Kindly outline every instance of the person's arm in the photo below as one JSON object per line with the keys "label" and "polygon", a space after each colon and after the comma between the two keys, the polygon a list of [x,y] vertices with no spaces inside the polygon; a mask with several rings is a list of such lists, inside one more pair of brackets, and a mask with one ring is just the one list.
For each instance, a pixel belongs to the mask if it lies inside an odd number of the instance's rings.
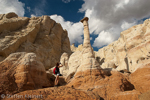
{"label": "person's arm", "polygon": [[60,62],[60,67],[64,67],[63,66]]}

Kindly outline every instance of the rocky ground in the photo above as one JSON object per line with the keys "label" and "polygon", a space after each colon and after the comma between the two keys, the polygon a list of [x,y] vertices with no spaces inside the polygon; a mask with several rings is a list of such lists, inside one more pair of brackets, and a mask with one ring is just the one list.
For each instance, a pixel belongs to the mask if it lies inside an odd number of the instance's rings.
{"label": "rocky ground", "polygon": [[[138,25],[131,28],[121,33],[121,37],[116,41],[108,46],[101,49],[97,52],[94,52],[91,46],[90,42],[88,26],[88,18],[84,18],[81,22],[83,22],[84,28],[84,43],[77,48],[72,45],[70,49],[69,39],[67,35],[67,31],[62,29],[61,25],[57,23],[48,16],[36,17],[29,18],[23,17],[19,17],[14,13],[0,15],[0,81],[0,93],[1,97],[0,100],[57,100],[124,100],[150,100],[150,69],[149,56],[150,52],[149,41],[149,37],[148,39],[150,33],[149,28],[150,23],[149,20],[145,21],[144,24]],[[54,83],[55,77],[52,72],[54,64],[59,61],[64,65],[59,71],[64,75],[60,79],[58,87],[54,87]],[[132,37],[129,33],[133,33]],[[124,45],[118,44],[120,43]]]}

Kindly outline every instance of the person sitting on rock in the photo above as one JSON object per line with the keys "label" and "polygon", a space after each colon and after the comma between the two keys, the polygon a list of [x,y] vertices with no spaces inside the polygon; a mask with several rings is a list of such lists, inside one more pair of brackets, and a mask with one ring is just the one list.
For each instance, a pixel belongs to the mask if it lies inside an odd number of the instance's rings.
{"label": "person sitting on rock", "polygon": [[54,69],[53,68],[53,72],[56,76],[55,81],[55,86],[58,86],[59,78],[59,76],[62,76],[62,74],[60,74],[59,68],[63,66],[61,63],[56,63],[56,65]]}

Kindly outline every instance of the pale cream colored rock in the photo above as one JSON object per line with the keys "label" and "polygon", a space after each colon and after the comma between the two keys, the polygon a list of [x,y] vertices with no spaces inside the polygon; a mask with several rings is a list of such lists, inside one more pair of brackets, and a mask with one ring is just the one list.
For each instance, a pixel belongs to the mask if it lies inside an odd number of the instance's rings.
{"label": "pale cream colored rock", "polygon": [[62,44],[62,53],[66,52],[69,56],[70,56],[70,55],[72,52],[70,46],[70,41],[68,37],[68,33],[67,30],[64,30],[63,34],[62,35],[62,42],[61,40]]}
{"label": "pale cream colored rock", "polygon": [[101,67],[104,68],[117,68],[118,67],[113,60],[108,61],[110,62],[106,61],[108,62],[102,64]]}
{"label": "pale cream colored rock", "polygon": [[70,47],[72,52],[78,51],[82,51],[83,47],[83,45],[81,44],[77,46],[79,47],[75,47],[75,45],[73,43]]}
{"label": "pale cream colored rock", "polygon": [[100,64],[102,68],[113,68],[113,63],[111,66],[112,61],[115,65],[117,70],[122,70],[126,69],[131,72],[135,71],[138,67],[144,65],[144,63],[147,63],[150,58],[150,41],[149,43],[150,35],[150,20],[146,20],[143,24],[137,25],[130,28],[122,32],[121,32],[120,36],[121,36],[118,40],[105,47],[101,49],[97,52],[96,51],[96,56],[97,60]]}
{"label": "pale cream colored rock", "polygon": [[68,65],[69,55],[67,53],[63,53],[61,56],[60,61],[63,66],[63,67],[60,68],[60,73],[64,76],[66,76],[69,69]]}
{"label": "pale cream colored rock", "polygon": [[[44,65],[46,69],[53,68],[51,67],[55,66],[56,62],[59,62],[61,55],[65,52],[69,54],[70,56],[71,52],[70,47],[70,42],[69,40],[67,31],[62,29],[62,26],[58,23],[57,23],[48,16],[36,17],[29,18],[25,17],[16,17],[18,16],[14,13],[10,13],[8,14],[4,14],[0,16],[1,17],[0,24],[0,31],[1,35],[0,44],[0,54],[1,58],[5,58],[10,54],[16,52],[34,52],[37,56],[39,61],[41,61]],[[2,59],[0,59],[0,60],[4,60]]]}
{"label": "pale cream colored rock", "polygon": [[2,20],[4,15],[6,14],[0,14],[0,20]]}
{"label": "pale cream colored rock", "polygon": [[[39,31],[40,23],[37,23],[33,25],[35,26],[28,29],[29,30],[23,29],[22,29],[21,33],[20,31],[18,32],[19,31],[14,32],[6,31],[8,32],[4,31],[6,32],[3,31],[2,35],[5,36],[4,38],[0,39],[0,55],[4,56],[5,57],[6,57],[11,53],[15,52],[19,47],[20,45],[26,41],[34,42],[37,32]],[[16,25],[17,23],[19,24],[21,23],[17,22],[16,21]],[[11,23],[13,23],[12,21]]]}
{"label": "pale cream colored rock", "polygon": [[81,44],[77,46],[79,47],[76,48],[76,51],[82,51],[83,47],[83,45]]}
{"label": "pale cream colored rock", "polygon": [[4,31],[5,30],[10,31],[14,31],[20,28],[26,24],[27,24],[27,23],[29,20],[29,18],[25,17],[17,17],[19,18],[14,17],[10,19],[4,18],[1,20],[0,21],[0,33]]}
{"label": "pale cream colored rock", "polygon": [[75,52],[76,50],[76,48],[74,44],[73,43],[70,47],[72,52]]}
{"label": "pale cream colored rock", "polygon": [[81,22],[83,23],[84,29],[84,40],[83,45],[84,47],[91,46],[90,41],[89,29],[88,24],[88,18],[86,17],[82,19]]}
{"label": "pale cream colored rock", "polygon": [[5,13],[4,18],[8,19],[12,18],[16,17],[14,18],[18,18],[18,15],[13,12],[11,12],[6,14]]}
{"label": "pale cream colored rock", "polygon": [[[84,29],[84,41],[83,46],[81,50],[82,51],[76,50],[70,57],[69,62],[68,66],[69,64],[69,69],[66,79],[67,83],[73,76],[79,77],[82,76],[80,77],[84,76],[84,72],[88,70],[90,70],[100,68],[99,64],[95,58],[95,56],[92,46],[91,48],[90,39],[88,24],[88,18],[86,17],[82,19],[81,22],[83,23]],[[81,72],[83,74],[77,74]]]}
{"label": "pale cream colored rock", "polygon": [[[18,65],[22,65],[18,67],[17,66],[16,72],[15,76],[14,74],[16,80],[14,81],[17,83],[18,87],[22,88],[26,88],[22,86],[26,85],[24,84],[32,85],[33,87],[40,88],[43,86],[50,86],[50,82],[48,81],[46,71],[44,65],[39,61],[37,59],[36,55],[33,53],[28,53],[24,55],[23,58],[17,58],[21,60],[16,62],[20,64]],[[28,80],[28,82],[25,81]],[[52,82],[51,84],[53,84]],[[25,82],[27,83],[24,83]]]}
{"label": "pale cream colored rock", "polygon": [[20,92],[25,90],[36,89],[45,87],[52,86],[53,83],[50,83],[50,82],[47,77],[46,71],[44,65],[39,61],[38,60],[36,54],[32,53],[19,52],[17,53],[13,53],[8,56],[5,60],[0,63],[0,64],[2,67],[0,74],[3,75],[3,79],[5,76],[6,80],[3,80],[0,82],[7,83],[7,84],[0,84],[0,87],[4,85],[6,85],[10,86],[12,85],[8,85],[7,81],[8,81],[7,78],[9,78],[12,80],[9,80],[10,84],[16,84],[15,87],[7,87],[13,89],[10,91],[20,91]]}
{"label": "pale cream colored rock", "polygon": [[82,55],[80,51],[75,51],[77,52],[72,53],[69,59],[68,64],[67,75],[64,77],[66,77],[66,81],[69,81],[73,76],[76,72],[78,67],[80,66],[81,62],[81,57]]}
{"label": "pale cream colored rock", "polygon": [[85,71],[91,69],[91,70],[96,68],[100,67],[98,63],[95,59],[95,57],[93,49],[91,46],[90,41],[90,37],[88,23],[88,18],[86,17],[82,19],[81,22],[83,23],[84,29],[84,39],[83,48],[81,52],[82,56],[81,57],[81,63],[78,69],[77,68],[77,72],[81,71]]}

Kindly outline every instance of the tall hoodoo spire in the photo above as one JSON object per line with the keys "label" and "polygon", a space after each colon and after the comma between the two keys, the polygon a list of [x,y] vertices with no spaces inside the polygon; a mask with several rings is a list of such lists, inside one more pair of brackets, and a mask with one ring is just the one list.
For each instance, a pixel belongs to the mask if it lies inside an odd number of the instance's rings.
{"label": "tall hoodoo spire", "polygon": [[91,46],[90,41],[90,35],[89,31],[88,20],[89,18],[88,17],[84,17],[81,21],[83,23],[84,27],[84,41],[83,45],[84,47]]}
{"label": "tall hoodoo spire", "polygon": [[83,71],[95,68],[100,67],[99,64],[95,59],[95,57],[93,49],[90,42],[90,37],[88,23],[88,17],[86,17],[82,19],[81,22],[83,23],[84,27],[84,37],[83,48],[81,52],[82,53],[81,60],[82,61],[81,64],[77,70],[78,71]]}
{"label": "tall hoodoo spire", "polygon": [[[69,73],[66,79],[67,80],[69,80],[72,74],[73,75],[74,75],[74,80],[71,82],[75,83],[73,82],[77,79],[76,78],[87,76],[87,72],[89,76],[90,75],[93,73],[97,73],[97,75],[99,74],[100,76],[101,72],[98,70],[102,68],[100,66],[99,64],[95,58],[95,55],[92,47],[90,41],[90,37],[88,23],[88,17],[86,17],[82,19],[81,22],[83,23],[84,27],[84,39],[83,46],[82,50],[74,53],[75,54],[79,53],[78,54],[76,57],[78,58],[78,66],[75,64],[72,69],[70,67],[69,71],[72,73]],[[90,77],[92,78],[91,75]],[[71,61],[70,63],[72,63]],[[75,73],[75,75],[73,74]]]}

